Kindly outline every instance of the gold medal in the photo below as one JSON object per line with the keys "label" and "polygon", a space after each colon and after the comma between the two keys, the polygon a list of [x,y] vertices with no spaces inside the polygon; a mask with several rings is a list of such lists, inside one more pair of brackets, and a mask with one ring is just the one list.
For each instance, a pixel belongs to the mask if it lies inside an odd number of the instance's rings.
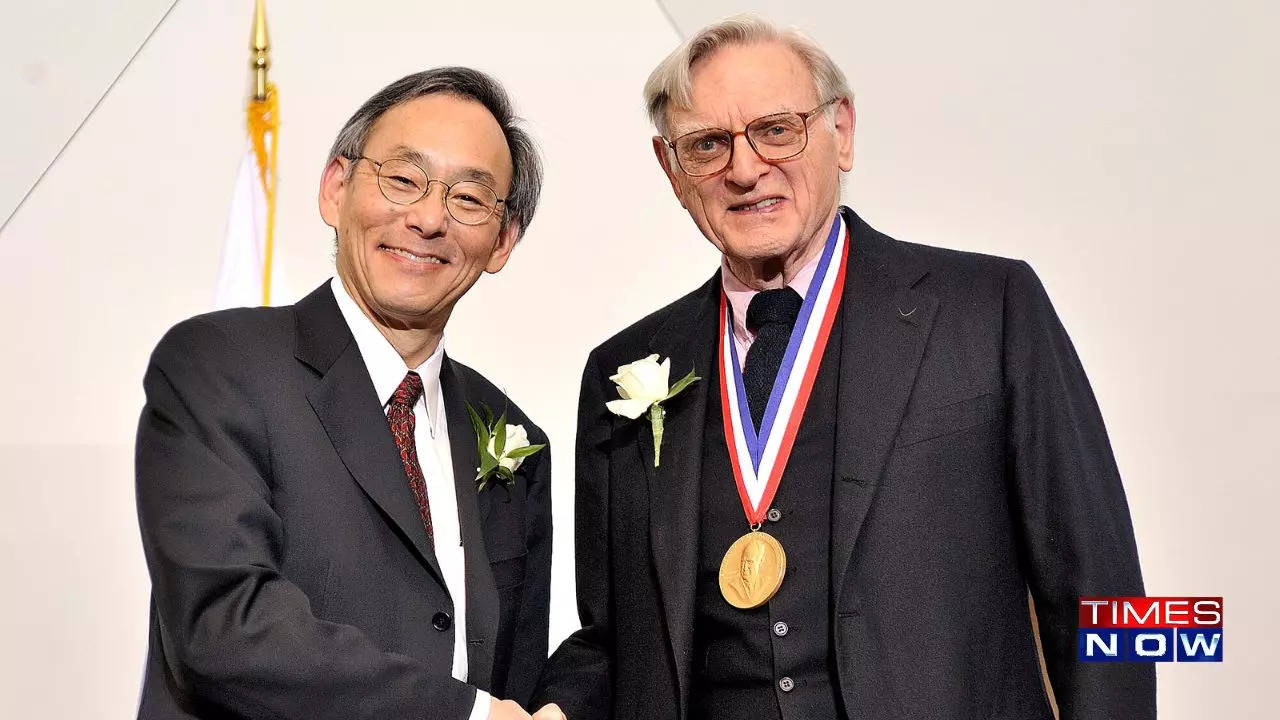
{"label": "gold medal", "polygon": [[780,587],[786,573],[786,557],[783,548],[775,538],[765,532],[752,531],[736,540],[725,553],[719,571],[719,585],[723,596],[731,606],[741,609],[749,609],[758,607],[769,601]]}

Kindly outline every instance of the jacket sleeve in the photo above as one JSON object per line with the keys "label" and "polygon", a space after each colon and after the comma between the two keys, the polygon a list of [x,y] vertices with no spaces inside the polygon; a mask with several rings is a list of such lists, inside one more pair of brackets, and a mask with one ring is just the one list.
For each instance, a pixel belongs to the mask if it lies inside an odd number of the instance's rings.
{"label": "jacket sleeve", "polygon": [[600,371],[594,352],[587,363],[582,382],[576,443],[575,500],[575,554],[578,609],[582,628],[565,640],[549,660],[531,707],[536,708],[548,702],[556,702],[570,719],[611,718],[612,684],[615,646],[610,594],[612,570],[609,564],[609,445],[613,423],[605,408],[606,375]]}
{"label": "jacket sleeve", "polygon": [[208,320],[196,319],[175,326],[155,349],[144,382],[146,404],[141,415],[136,448],[137,500],[142,541],[152,581],[153,605],[172,689],[198,712],[269,718],[468,718],[476,693],[473,687],[433,672],[413,658],[385,651],[357,628],[316,618],[307,595],[280,572],[287,536],[272,503],[269,434],[287,429],[268,427],[261,413],[260,381],[250,381],[254,372],[229,336]]}
{"label": "jacket sleeve", "polygon": [[1006,279],[1004,303],[1004,375],[1010,490],[1049,675],[1063,720],[1090,718],[1155,719],[1155,673],[1152,665],[1139,663],[1082,663],[1077,660],[1078,599],[1082,596],[1141,596],[1144,589],[1128,504],[1097,402],[1075,351],[1039,279],[1025,262],[1011,263]]}

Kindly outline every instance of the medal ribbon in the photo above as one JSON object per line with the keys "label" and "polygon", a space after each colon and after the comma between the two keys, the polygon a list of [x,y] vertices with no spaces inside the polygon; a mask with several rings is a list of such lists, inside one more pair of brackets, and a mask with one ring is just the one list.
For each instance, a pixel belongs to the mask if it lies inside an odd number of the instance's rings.
{"label": "medal ribbon", "polygon": [[780,483],[823,356],[843,290],[848,257],[849,236],[838,211],[790,337],[784,358],[774,382],[758,433],[751,417],[733,335],[731,310],[725,292],[721,292],[720,337],[719,349],[721,360],[720,384],[722,416],[732,469],[744,511],[751,526],[761,524]]}

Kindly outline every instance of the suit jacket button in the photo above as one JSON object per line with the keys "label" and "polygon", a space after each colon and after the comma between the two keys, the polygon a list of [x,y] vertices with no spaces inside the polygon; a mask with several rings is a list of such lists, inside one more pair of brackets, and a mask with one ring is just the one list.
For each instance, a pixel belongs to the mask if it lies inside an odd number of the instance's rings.
{"label": "suit jacket button", "polygon": [[767,519],[772,522],[779,522],[782,517],[782,512],[778,508],[774,507],[769,509],[767,515]]}
{"label": "suit jacket button", "polygon": [[449,613],[441,611],[436,613],[432,618],[432,626],[439,631],[444,632],[450,629],[452,625],[452,619]]}
{"label": "suit jacket button", "polygon": [[791,692],[795,686],[793,679],[788,676],[783,676],[778,682],[779,688],[784,692]]}

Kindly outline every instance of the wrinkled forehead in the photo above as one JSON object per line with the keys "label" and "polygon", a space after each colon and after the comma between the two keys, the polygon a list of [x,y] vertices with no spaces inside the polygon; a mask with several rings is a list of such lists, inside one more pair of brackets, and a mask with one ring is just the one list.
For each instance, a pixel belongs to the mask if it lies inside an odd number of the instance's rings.
{"label": "wrinkled forehead", "polygon": [[365,154],[380,162],[395,157],[419,164],[433,178],[447,181],[472,180],[484,182],[500,194],[506,194],[512,178],[512,160],[505,136],[496,119],[482,104],[473,100],[441,93],[417,98],[389,109],[376,122],[366,144]]}
{"label": "wrinkled forehead", "polygon": [[800,56],[784,43],[771,42],[723,47],[696,61],[691,71],[691,105],[686,108],[672,106],[667,110],[672,137],[696,130],[713,127],[739,130],[756,118],[780,112],[807,112],[819,103],[812,74]]}

